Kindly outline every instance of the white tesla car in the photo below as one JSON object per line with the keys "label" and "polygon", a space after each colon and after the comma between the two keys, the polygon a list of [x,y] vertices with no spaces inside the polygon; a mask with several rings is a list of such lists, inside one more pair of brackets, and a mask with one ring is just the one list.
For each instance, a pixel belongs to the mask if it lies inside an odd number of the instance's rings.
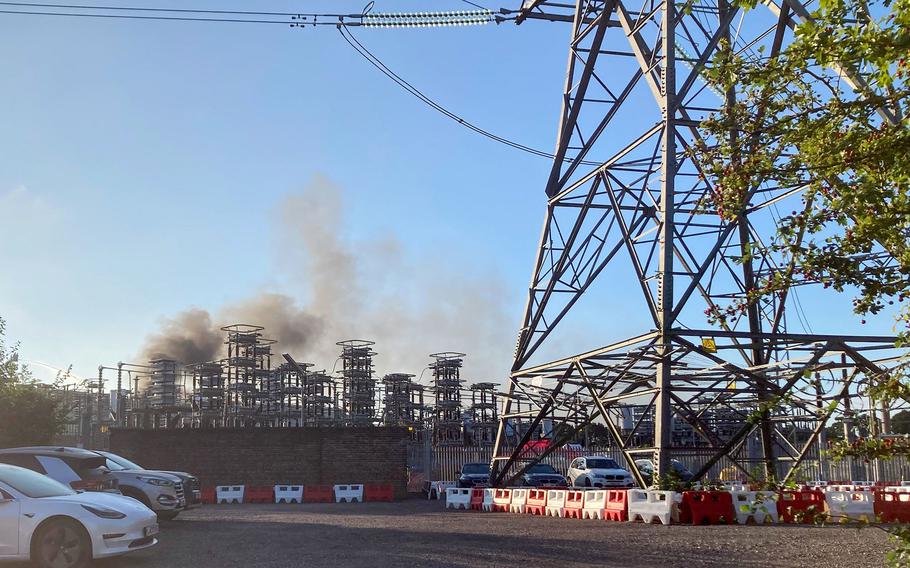
{"label": "white tesla car", "polygon": [[84,568],[94,559],[118,555],[156,545],[158,529],[156,514],[138,501],[121,495],[95,492],[78,492],[50,478],[24,468],[0,463],[0,560],[30,560],[39,568]]}

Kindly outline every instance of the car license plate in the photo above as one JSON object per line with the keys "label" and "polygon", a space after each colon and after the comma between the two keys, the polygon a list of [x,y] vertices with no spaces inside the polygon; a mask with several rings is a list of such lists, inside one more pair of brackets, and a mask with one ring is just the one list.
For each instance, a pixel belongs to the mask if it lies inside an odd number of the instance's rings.
{"label": "car license plate", "polygon": [[151,536],[158,534],[159,530],[159,526],[157,525],[151,525],[153,526],[148,526],[144,528],[144,536],[148,537]]}

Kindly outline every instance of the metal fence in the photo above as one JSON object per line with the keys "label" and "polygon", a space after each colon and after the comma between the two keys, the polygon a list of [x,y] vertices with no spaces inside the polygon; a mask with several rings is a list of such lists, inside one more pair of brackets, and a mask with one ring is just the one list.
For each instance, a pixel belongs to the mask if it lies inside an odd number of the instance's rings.
{"label": "metal fence", "polygon": [[[795,481],[825,480],[830,481],[847,481],[854,480],[894,482],[910,479],[910,462],[904,457],[866,462],[849,458],[837,461],[820,459],[806,460],[794,476]],[[455,480],[462,465],[466,463],[490,463],[493,453],[492,446],[465,447],[459,446],[441,446],[431,447],[423,443],[412,443],[409,449],[409,467],[413,479]],[[611,457],[621,465],[625,465],[621,452],[614,448],[592,446],[582,450],[565,448],[556,449],[542,461],[553,466],[557,471],[566,472],[571,461],[582,455],[595,455]],[[744,478],[742,471],[734,466],[728,458],[724,457],[711,468],[705,478],[709,480],[735,480]],[[673,457],[694,472],[712,456],[709,452],[691,451]],[[761,466],[761,459],[756,459],[746,464],[747,471]],[[781,478],[785,472],[785,464],[781,463],[778,474]],[[504,448],[503,453],[509,455],[511,448]]]}

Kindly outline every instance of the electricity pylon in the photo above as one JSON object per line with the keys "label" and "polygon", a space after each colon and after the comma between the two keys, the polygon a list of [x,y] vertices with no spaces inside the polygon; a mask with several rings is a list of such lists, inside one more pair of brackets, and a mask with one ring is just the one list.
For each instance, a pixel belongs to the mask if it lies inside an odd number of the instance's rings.
{"label": "electricity pylon", "polygon": [[[810,14],[797,0],[770,1],[747,13],[724,0],[691,0],[684,4],[652,0],[633,5],[623,0],[578,0],[575,6],[546,0],[525,0],[515,20],[519,23],[535,19],[571,23],[569,55],[555,155],[546,185],[546,214],[491,464],[493,482],[500,485],[516,477],[593,422],[603,423],[636,479],[643,480],[635,459],[652,458],[656,474],[666,474],[672,458],[698,454],[697,478],[720,466],[732,468],[744,477],[753,477],[752,466],[761,466],[766,476],[789,478],[807,458],[819,459],[816,441],[833,414],[856,412],[856,385],[886,372],[896,338],[788,332],[786,315],[793,310],[797,292],[788,290],[755,304],[712,327],[705,316],[742,298],[764,277],[787,270],[768,243],[779,208],[802,208],[800,189],[761,186],[753,191],[744,212],[727,222],[710,207],[711,185],[687,150],[704,137],[698,124],[739,93],[717,91],[703,76],[723,40],[745,57],[775,57],[792,37],[792,28]],[[611,295],[636,293],[642,300],[640,331],[598,349],[545,362],[541,354],[553,349],[552,334],[605,272],[610,281],[598,283]],[[549,426],[550,445],[528,444],[545,423]],[[687,423],[698,439],[680,439],[674,424]],[[634,324],[602,312],[601,319],[625,330]],[[838,69],[850,85],[861,80]]]}

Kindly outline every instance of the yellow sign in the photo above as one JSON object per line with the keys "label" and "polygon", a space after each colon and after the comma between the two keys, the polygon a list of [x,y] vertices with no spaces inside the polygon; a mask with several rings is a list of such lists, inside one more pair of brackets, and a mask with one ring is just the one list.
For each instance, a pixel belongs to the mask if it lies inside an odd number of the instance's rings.
{"label": "yellow sign", "polygon": [[704,350],[710,353],[716,353],[717,349],[716,348],[716,344],[714,338],[707,337],[709,338],[701,338],[701,343]]}

